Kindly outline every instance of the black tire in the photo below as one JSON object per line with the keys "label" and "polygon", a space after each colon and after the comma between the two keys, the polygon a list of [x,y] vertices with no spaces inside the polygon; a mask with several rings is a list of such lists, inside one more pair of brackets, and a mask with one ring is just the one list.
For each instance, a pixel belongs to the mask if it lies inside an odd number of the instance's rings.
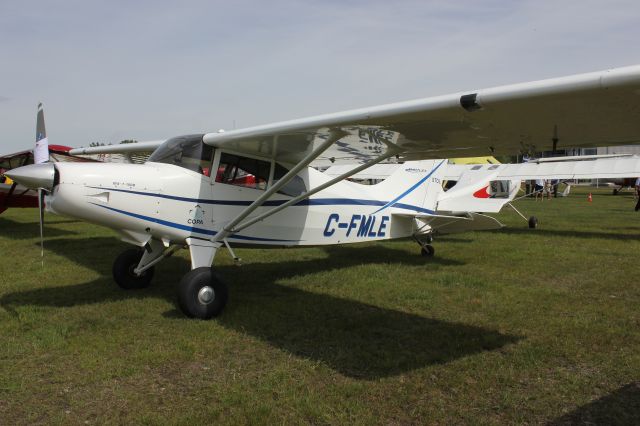
{"label": "black tire", "polygon": [[[185,275],[180,282],[178,292],[178,299],[179,307],[186,316],[205,320],[219,315],[225,306],[228,298],[228,288],[215,272],[209,267],[201,267],[192,270]],[[211,298],[210,301],[204,302],[205,298]],[[207,286],[209,291],[207,294]]]}
{"label": "black tire", "polygon": [[538,224],[538,221],[536,217],[535,216],[531,216],[529,219],[528,224],[529,228],[533,229],[537,228]]}
{"label": "black tire", "polygon": [[133,271],[138,265],[144,251],[137,249],[128,249],[121,253],[115,260],[113,264],[112,271],[113,277],[115,281],[121,288],[129,290],[132,289],[139,289],[148,287],[154,274],[154,267],[152,267],[143,272],[140,276],[136,275]]}
{"label": "black tire", "polygon": [[435,249],[432,245],[428,244],[427,245],[421,248],[421,255],[425,257],[433,257],[435,254]]}
{"label": "black tire", "polygon": [[613,194],[614,196],[619,194],[617,193],[619,192],[618,189],[613,189]]}

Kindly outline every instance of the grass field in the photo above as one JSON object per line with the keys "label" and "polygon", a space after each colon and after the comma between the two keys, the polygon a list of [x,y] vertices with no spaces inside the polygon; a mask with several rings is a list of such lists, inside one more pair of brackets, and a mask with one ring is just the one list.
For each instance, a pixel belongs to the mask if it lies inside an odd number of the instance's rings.
{"label": "grass field", "polygon": [[175,285],[189,267],[185,252],[159,265],[151,288],[125,293],[111,281],[111,262],[124,247],[112,231],[66,218],[47,215],[44,269],[41,265],[36,209],[11,209],[0,216],[0,424],[66,423],[221,424],[417,424],[580,423],[625,424],[640,423],[640,285],[638,261],[640,250],[640,213],[634,213],[631,193],[614,197],[609,190],[594,191],[594,201],[588,204],[583,188],[569,198],[540,202],[521,200],[517,206],[540,219],[540,229],[528,230],[524,221],[508,209],[498,217],[509,226],[503,230],[437,238],[435,259],[423,259],[415,242],[405,241],[324,248],[237,251],[245,264],[235,267],[226,251],[219,254],[216,262],[230,286],[230,301],[221,318],[209,322],[185,319],[175,306]]}

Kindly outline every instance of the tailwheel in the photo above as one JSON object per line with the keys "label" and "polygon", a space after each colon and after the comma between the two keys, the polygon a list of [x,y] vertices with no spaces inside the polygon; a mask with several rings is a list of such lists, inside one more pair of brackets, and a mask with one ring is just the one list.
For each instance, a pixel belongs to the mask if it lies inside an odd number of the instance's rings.
{"label": "tailwheel", "polygon": [[425,257],[433,257],[435,254],[435,248],[430,244],[425,244],[421,249],[421,255]]}
{"label": "tailwheel", "polygon": [[133,271],[138,265],[143,255],[143,251],[138,249],[128,249],[121,253],[115,260],[113,264],[112,271],[113,277],[116,283],[123,289],[139,289],[148,287],[153,277],[154,271],[153,267],[145,270],[142,274],[138,275]]}
{"label": "tailwheel", "polygon": [[201,319],[209,319],[216,316],[222,311],[226,304],[228,296],[227,286],[222,282],[217,274],[213,271],[211,267],[199,267],[188,272],[182,279],[179,285],[178,296],[179,305],[184,314],[189,317]]}

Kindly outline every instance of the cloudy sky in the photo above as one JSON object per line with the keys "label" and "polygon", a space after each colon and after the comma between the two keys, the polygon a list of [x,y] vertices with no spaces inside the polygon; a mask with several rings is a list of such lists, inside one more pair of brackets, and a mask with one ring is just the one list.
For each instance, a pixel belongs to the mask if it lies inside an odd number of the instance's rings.
{"label": "cloudy sky", "polygon": [[79,146],[94,142],[117,142],[123,139],[154,140],[181,134],[237,128],[359,107],[640,63],[640,4],[637,0],[429,1],[236,1],[232,2],[143,0],[137,2],[113,0],[39,1],[1,0],[0,5],[0,154],[28,148],[34,145],[36,105],[44,101],[49,143]]}

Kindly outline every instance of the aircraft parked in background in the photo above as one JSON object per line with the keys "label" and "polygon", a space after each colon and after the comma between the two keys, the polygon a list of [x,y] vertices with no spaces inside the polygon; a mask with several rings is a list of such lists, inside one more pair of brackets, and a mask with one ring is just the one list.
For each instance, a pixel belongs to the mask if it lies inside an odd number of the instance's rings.
{"label": "aircraft parked in background", "polygon": [[[619,145],[640,142],[640,66],[599,72],[398,103],[224,132],[180,136],[165,141],[71,150],[71,154],[124,153],[156,149],[145,164],[38,164],[11,170],[7,175],[29,187],[47,190],[47,209],[117,229],[123,240],[138,246],[119,255],[113,265],[113,278],[123,289],[149,286],[155,264],[182,247],[189,248],[192,268],[178,285],[178,302],[185,315],[206,319],[219,314],[227,302],[227,288],[211,267],[218,249],[226,247],[235,259],[232,245],[258,245],[272,247],[340,244],[413,237],[427,256],[434,254],[430,241],[435,233],[501,228],[499,221],[483,213],[498,211],[515,196],[519,180],[540,178],[561,179],[640,176],[640,160],[622,158],[556,163],[454,165],[433,158],[513,154],[534,143],[540,150],[554,142],[566,147]],[[392,157],[401,163],[380,183],[368,186],[345,180]],[[352,163],[348,170],[334,177],[313,168],[326,166]],[[447,178],[458,182],[445,193],[441,182]]]}

